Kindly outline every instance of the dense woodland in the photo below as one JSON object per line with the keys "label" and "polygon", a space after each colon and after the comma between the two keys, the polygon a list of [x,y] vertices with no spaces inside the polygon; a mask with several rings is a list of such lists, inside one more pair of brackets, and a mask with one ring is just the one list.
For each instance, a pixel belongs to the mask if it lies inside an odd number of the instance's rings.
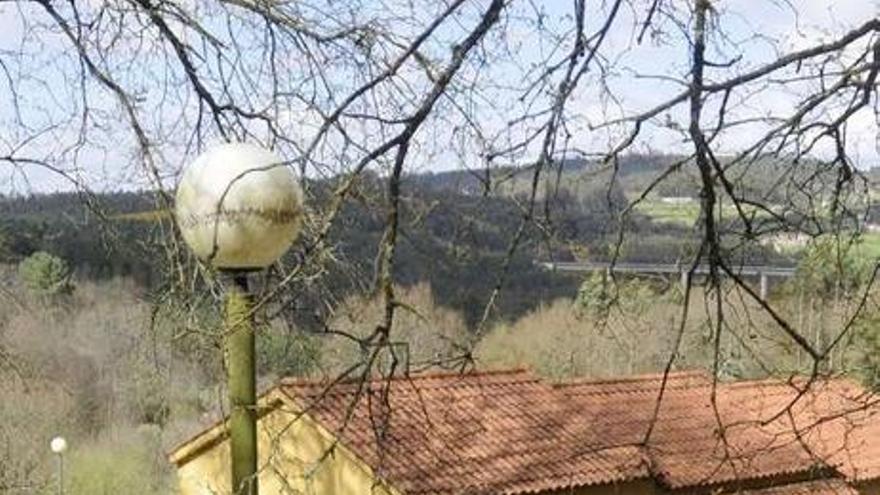
{"label": "dense woodland", "polygon": [[[536,265],[535,261],[610,260],[681,264],[691,254],[698,239],[694,224],[656,221],[649,211],[627,208],[634,191],[639,191],[678,156],[634,156],[624,159],[616,173],[584,160],[563,161],[558,176],[548,178],[542,188],[544,214],[539,224],[529,227],[524,244],[515,254],[498,313],[509,319],[519,317],[542,303],[575,293],[579,279],[550,273]],[[403,223],[397,276],[400,283],[410,285],[429,280],[440,303],[463,313],[469,325],[474,325],[506,255],[508,233],[515,230],[523,214],[518,200],[528,168],[494,169],[490,177],[483,171],[414,174],[405,178],[408,193],[403,206]],[[168,213],[156,208],[156,197],[148,192],[109,192],[101,193],[65,193],[0,198],[0,261],[14,265],[34,252],[45,251],[65,260],[81,280],[130,279],[148,291],[162,289],[162,244],[166,239],[155,220]],[[381,178],[367,176],[359,185],[361,192],[348,202],[331,236],[335,254],[362,277],[360,283],[368,284],[374,271],[375,253],[383,231],[383,215],[366,200],[379,192]],[[731,256],[742,263],[794,266],[798,257],[730,236],[729,245]],[[675,187],[658,188],[654,201],[667,197],[697,199],[700,190],[695,178],[683,173],[679,179],[666,181]],[[755,169],[743,182],[742,190],[766,198],[760,184],[772,184],[785,167],[769,165]],[[319,208],[333,180],[308,182],[312,204]],[[330,286],[342,298],[349,291],[345,286],[360,282],[339,275]],[[852,231],[856,233],[867,214],[864,209],[852,212]],[[822,225],[804,224],[804,234],[822,236]],[[763,218],[765,236],[774,234],[773,218]]]}

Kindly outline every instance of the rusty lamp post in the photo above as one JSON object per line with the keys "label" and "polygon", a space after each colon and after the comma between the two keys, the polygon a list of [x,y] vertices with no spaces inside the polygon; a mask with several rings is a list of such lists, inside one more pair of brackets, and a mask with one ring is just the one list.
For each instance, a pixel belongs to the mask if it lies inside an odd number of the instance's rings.
{"label": "rusty lamp post", "polygon": [[303,211],[303,194],[293,173],[280,157],[258,146],[242,143],[228,143],[213,147],[201,154],[185,169],[176,193],[176,216],[183,238],[193,252],[209,266],[218,270],[225,289],[224,318],[224,357],[227,374],[230,417],[228,425],[231,451],[231,477],[233,493],[237,495],[258,495],[257,456],[255,342],[252,298],[248,288],[248,275],[272,264],[286,252],[299,233]]}

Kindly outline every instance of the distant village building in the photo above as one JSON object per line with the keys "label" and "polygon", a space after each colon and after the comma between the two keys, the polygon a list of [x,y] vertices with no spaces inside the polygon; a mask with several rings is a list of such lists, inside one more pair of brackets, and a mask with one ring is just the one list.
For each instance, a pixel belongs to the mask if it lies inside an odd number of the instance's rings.
{"label": "distant village building", "polygon": [[778,252],[789,252],[805,248],[809,243],[812,238],[810,235],[800,232],[782,232],[769,236],[763,237],[761,243],[771,247]]}
{"label": "distant village building", "polygon": [[677,205],[688,204],[694,202],[694,198],[687,196],[665,196],[660,198],[660,202],[667,204],[672,204]]}
{"label": "distant village building", "polygon": [[[817,380],[804,392],[805,381],[764,380],[716,384],[702,372],[677,372],[668,376],[652,375],[594,381],[578,380],[557,384],[545,382],[526,371],[423,375],[358,383],[329,384],[286,379],[262,396],[260,494],[532,494],[623,495],[668,494],[816,495],[880,493],[880,409],[875,398],[851,381],[837,379]],[[223,424],[217,424],[177,447],[169,456],[177,467],[181,495],[229,493],[228,447]]]}

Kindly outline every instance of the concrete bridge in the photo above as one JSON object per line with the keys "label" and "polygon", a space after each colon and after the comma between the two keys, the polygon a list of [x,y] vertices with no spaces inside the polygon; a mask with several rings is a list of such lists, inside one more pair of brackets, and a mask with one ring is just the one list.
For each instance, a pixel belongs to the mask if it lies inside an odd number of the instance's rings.
{"label": "concrete bridge", "polygon": [[[613,265],[614,273],[625,273],[651,275],[666,275],[679,274],[683,288],[687,285],[690,265],[673,264],[620,262]],[[794,277],[797,268],[791,267],[770,266],[762,265],[744,265],[733,268],[733,271],[742,278],[755,278],[759,279],[760,297],[766,299],[769,288],[769,281],[770,277],[783,279]],[[567,272],[606,272],[612,269],[611,262],[536,262],[539,266],[550,271]],[[709,265],[698,265],[694,271],[694,275],[707,276],[710,272]],[[727,276],[722,271],[721,276]]]}

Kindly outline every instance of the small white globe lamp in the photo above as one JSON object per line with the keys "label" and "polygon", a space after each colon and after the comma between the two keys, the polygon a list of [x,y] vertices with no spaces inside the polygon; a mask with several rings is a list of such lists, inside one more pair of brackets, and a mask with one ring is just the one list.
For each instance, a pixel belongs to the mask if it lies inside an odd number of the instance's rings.
{"label": "small white globe lamp", "polygon": [[230,405],[229,433],[231,450],[232,490],[235,495],[257,495],[257,457],[255,343],[252,304],[248,289],[246,273],[267,267],[279,259],[288,249],[299,233],[303,214],[303,194],[293,173],[280,157],[258,146],[242,143],[230,143],[216,146],[206,151],[187,167],[178,186],[176,198],[176,217],[182,236],[195,255],[212,267],[226,274],[225,354]]}
{"label": "small white globe lamp", "polygon": [[68,445],[66,440],[62,436],[58,436],[53,438],[50,442],[50,448],[52,452],[59,455],[64,453],[67,449]]}
{"label": "small white globe lamp", "polygon": [[50,448],[52,452],[58,456],[58,494],[64,494],[64,470],[63,455],[66,451],[68,447],[67,441],[62,436],[56,436],[50,440]]}

